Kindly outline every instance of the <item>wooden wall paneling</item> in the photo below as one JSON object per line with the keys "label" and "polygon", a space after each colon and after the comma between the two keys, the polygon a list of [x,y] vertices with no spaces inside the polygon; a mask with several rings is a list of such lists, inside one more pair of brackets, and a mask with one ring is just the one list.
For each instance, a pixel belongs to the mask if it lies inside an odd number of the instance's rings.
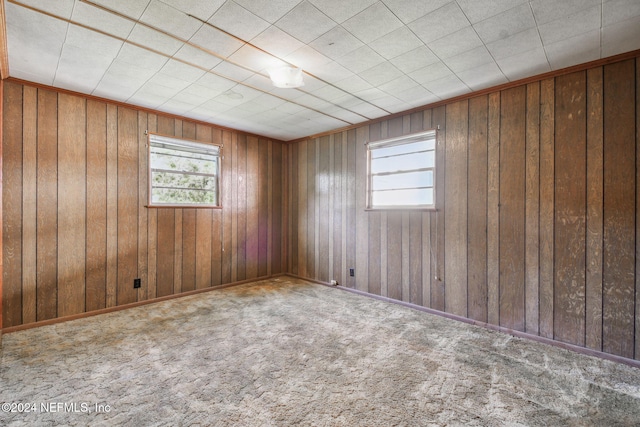
{"label": "wooden wall paneling", "polygon": [[[184,257],[184,243],[185,225],[192,233],[187,232],[188,237],[195,235],[195,223],[192,219],[193,210],[190,210],[188,217],[188,224],[185,224],[184,219],[185,210],[181,208],[172,209],[174,213],[173,266],[173,282],[172,293],[177,294],[183,292],[183,283],[184,267],[183,263]],[[193,256],[195,249],[191,250],[188,249],[188,255],[192,256],[186,261],[190,266],[194,266],[195,261]],[[196,288],[193,280],[187,280],[187,290],[192,290]],[[189,242],[193,242],[192,238]],[[191,288],[188,286],[194,286]]]}
{"label": "wooden wall paneling", "polygon": [[[147,265],[148,271],[148,277],[147,294],[149,299],[157,298],[157,252],[158,248],[157,243],[158,230],[157,223],[157,217],[158,209],[147,209],[148,227],[147,225],[148,235],[148,261]],[[149,132],[157,132],[157,115],[153,114],[148,114],[147,121],[147,127]]]}
{"label": "wooden wall paneling", "polygon": [[281,184],[277,188],[277,194],[273,196],[281,202],[274,208],[279,209],[280,215],[274,214],[274,229],[279,231],[274,234],[279,235],[279,244],[280,249],[277,255],[279,262],[278,272],[283,273],[288,271],[289,247],[289,218],[290,194],[287,190],[289,186],[288,162],[290,151],[287,144],[279,143],[277,145],[279,171],[281,171],[278,175],[281,180]]}
{"label": "wooden wall paneling", "polygon": [[[381,270],[380,279],[380,295],[387,297],[389,293],[388,280],[388,273],[387,275],[388,267],[388,237],[387,233],[388,227],[388,212],[383,210],[380,214],[380,272]],[[388,121],[381,121],[380,137],[383,139],[388,137]]]}
{"label": "wooden wall paneling", "polygon": [[233,253],[232,245],[233,211],[233,193],[235,193],[235,189],[233,185],[233,169],[232,165],[233,149],[233,134],[228,131],[222,131],[222,137],[223,147],[222,151],[221,174],[221,183],[222,225],[221,229],[222,235],[222,255],[221,278],[221,283],[224,284],[232,282],[232,275]]}
{"label": "wooden wall paneling", "polygon": [[319,276],[320,252],[320,220],[319,216],[320,212],[319,200],[321,196],[320,193],[320,179],[319,172],[320,164],[319,166],[320,154],[320,138],[314,139],[315,149],[315,170],[314,183],[315,187],[314,204],[314,216],[313,227],[314,243],[313,247],[314,269],[313,277],[317,279]]}
{"label": "wooden wall paneling", "polygon": [[[275,266],[273,264],[273,231],[274,227],[273,214],[274,209],[273,202],[274,181],[273,168],[274,161],[273,158],[273,141],[269,140],[267,143],[267,159],[265,165],[265,176],[267,177],[266,198],[267,207],[266,218],[266,258],[267,262],[266,269],[266,274],[270,276]],[[280,167],[278,171],[282,170]]]}
{"label": "wooden wall paneling", "polygon": [[[341,222],[340,239],[341,246],[340,251],[341,256],[340,263],[341,271],[336,266],[334,269],[334,275],[337,271],[339,283],[347,285],[348,281],[347,266],[347,238],[348,234],[347,229],[349,209],[347,209],[348,177],[348,154],[349,150],[348,141],[348,132],[340,132],[339,137],[341,153],[340,164],[341,162],[340,175],[340,191],[341,201],[340,199],[341,213],[340,218]],[[336,240],[334,236],[334,241]]]}
{"label": "wooden wall paneling", "polygon": [[270,193],[273,183],[272,177],[269,173],[269,165],[270,163],[269,150],[271,142],[265,139],[259,139],[259,168],[258,179],[259,193],[258,210],[258,265],[257,276],[262,277],[267,275],[269,262],[269,241],[270,217],[272,212],[270,208]]}
{"label": "wooden wall paneling", "polygon": [[468,244],[467,254],[468,318],[487,323],[487,204],[488,196],[487,192],[488,184],[488,95],[469,99],[469,130],[468,153],[468,178],[467,183],[468,191],[468,212],[467,216]]}
{"label": "wooden wall paneling", "polygon": [[586,185],[587,189],[586,224],[586,272],[585,343],[586,347],[600,351],[602,347],[602,262],[603,226],[603,83],[603,71],[602,67],[587,70],[587,79],[586,100],[587,104],[586,155]]}
{"label": "wooden wall paneling", "polygon": [[[213,222],[213,209],[196,209],[196,230],[195,241],[196,245],[195,254],[195,269],[196,273],[195,282],[195,289],[201,289],[211,287],[212,283],[212,258],[213,236],[212,222]],[[195,126],[194,137],[197,141],[208,143],[212,142],[212,133],[210,127],[199,124]]]}
{"label": "wooden wall paneling", "polygon": [[175,210],[170,208],[157,208],[157,285],[156,289],[157,297],[167,296],[174,293],[174,250],[176,233],[175,232]]}
{"label": "wooden wall paneling", "polygon": [[137,298],[137,290],[133,288],[133,279],[137,277],[138,257],[137,239],[138,233],[138,145],[137,111],[127,108],[118,108],[118,198],[117,202],[118,222],[118,273],[117,304],[119,305],[135,302]]}
{"label": "wooden wall paneling", "polygon": [[87,157],[86,132],[86,99],[71,95],[58,94],[58,101],[58,293],[58,316],[67,316],[85,312],[85,263],[87,237],[86,232],[86,210],[87,198],[86,179],[87,171],[86,161]]}
{"label": "wooden wall paneling", "polygon": [[338,179],[335,172],[335,134],[331,134],[328,139],[328,150],[329,154],[328,163],[328,185],[327,189],[328,209],[328,238],[328,280],[337,280],[334,274],[334,231],[335,215],[336,215],[334,202],[335,180]]}
{"label": "wooden wall paneling", "polygon": [[540,127],[540,83],[536,82],[527,85],[526,90],[527,101],[526,110],[526,176],[525,189],[526,193],[525,204],[525,298],[526,303],[525,324],[525,331],[534,335],[538,335],[539,329],[539,213],[540,208],[539,193]]}
{"label": "wooden wall paneling", "polygon": [[337,133],[332,136],[333,152],[333,166],[330,195],[333,199],[333,219],[331,223],[333,236],[333,269],[331,278],[336,280],[340,284],[344,284],[344,277],[345,267],[342,261],[342,247],[344,235],[342,232],[345,215],[344,209],[342,202],[345,190],[343,183],[344,178],[343,167],[345,164],[345,159],[342,154],[344,148],[346,148],[342,141],[342,133]]}
{"label": "wooden wall paneling", "polygon": [[330,223],[329,219],[330,213],[329,207],[330,203],[330,185],[329,181],[330,169],[330,155],[331,153],[328,135],[319,139],[318,144],[318,149],[317,192],[318,196],[316,205],[317,213],[316,222],[319,226],[318,239],[317,263],[318,279],[327,283],[330,279],[329,274],[330,252],[329,245]]}
{"label": "wooden wall paneling", "polygon": [[[422,300],[421,305],[425,307],[431,307],[431,290],[432,272],[431,268],[432,260],[431,235],[431,220],[433,213],[430,211],[425,211],[421,213],[422,219]],[[423,130],[432,129],[432,110],[424,110],[422,121]]]}
{"label": "wooden wall paneling", "polygon": [[[640,173],[640,152],[637,151],[640,146],[640,58],[636,58],[636,62],[635,66],[636,72],[636,135],[636,172],[636,238],[636,285],[635,328],[635,359],[640,359],[640,229]],[[1,236],[0,241],[1,244]]]}
{"label": "wooden wall paneling", "polygon": [[410,243],[409,226],[409,212],[404,210],[401,214],[401,259],[402,285],[402,301],[409,302],[411,292],[410,285],[410,273],[409,252],[410,248],[409,243]]}
{"label": "wooden wall paneling", "polygon": [[446,282],[445,311],[462,316],[467,316],[467,269],[467,187],[468,165],[468,133],[469,111],[468,101],[464,100],[446,106],[446,116],[447,140],[445,156],[445,167],[447,171],[451,171],[446,178],[444,195],[446,206],[445,245],[445,272]]}
{"label": "wooden wall paneling", "polygon": [[270,274],[277,274],[283,272],[283,261],[285,261],[287,252],[283,243],[283,239],[288,232],[284,233],[283,224],[287,224],[284,216],[287,212],[287,208],[288,204],[285,200],[286,193],[282,190],[286,180],[284,174],[286,171],[286,161],[284,157],[286,156],[286,145],[279,143],[274,143],[270,142],[273,147],[272,161],[269,162],[270,175],[272,178],[272,184],[269,189],[270,199],[271,201],[269,210],[272,218],[269,224],[270,246],[270,254],[268,257],[271,267]]}
{"label": "wooden wall paneling", "polygon": [[500,201],[500,115],[501,106],[500,92],[495,92],[488,95],[488,102],[487,173],[487,319],[490,324],[498,325],[500,313],[499,294],[499,269]]}
{"label": "wooden wall paneling", "polygon": [[237,200],[237,280],[241,281],[247,279],[247,211],[248,205],[247,201],[248,189],[247,187],[248,183],[247,159],[248,155],[247,142],[247,136],[243,134],[239,134],[237,138],[237,181],[238,185]]}
{"label": "wooden wall paneling", "polygon": [[[0,250],[0,341],[1,339],[3,324],[3,255],[3,250]],[[0,141],[4,140],[3,139],[4,104],[4,82],[0,79]],[[2,143],[0,143],[0,206],[2,201],[2,193],[4,190],[2,186]],[[4,223],[3,218],[2,209],[0,209],[0,247],[2,247],[2,224]]]}
{"label": "wooden wall paneling", "polygon": [[346,143],[346,177],[345,181],[346,189],[346,197],[344,206],[346,210],[346,217],[347,221],[344,228],[345,234],[345,262],[346,286],[352,288],[356,288],[356,278],[349,275],[349,269],[356,269],[356,190],[356,131],[353,129],[346,132],[346,142],[343,135],[343,143]]}
{"label": "wooden wall paneling", "polygon": [[232,188],[231,197],[231,214],[232,218],[231,225],[231,250],[232,254],[231,273],[231,282],[234,282],[238,280],[238,208],[238,135],[234,133],[231,141],[232,163],[230,180]]}
{"label": "wooden wall paneling", "polygon": [[148,118],[148,113],[139,110],[138,115],[138,196],[137,202],[138,206],[138,263],[137,268],[138,272],[137,276],[141,281],[141,287],[137,289],[137,301],[149,300],[148,268],[148,208],[145,207],[148,203],[148,156],[147,148]]}
{"label": "wooden wall paneling", "polygon": [[433,279],[431,286],[431,308],[441,311],[445,311],[445,282],[446,278],[444,265],[445,259],[445,217],[446,211],[445,188],[446,171],[445,158],[447,140],[446,117],[446,106],[442,106],[435,108],[432,112],[432,128],[438,128],[437,134],[436,157],[436,211],[432,214],[431,227],[431,235],[432,249],[433,253],[431,270]]}
{"label": "wooden wall paneling", "polygon": [[299,191],[300,187],[298,172],[298,168],[300,153],[300,148],[301,144],[287,145],[289,156],[289,187],[291,196],[289,202],[290,209],[289,236],[289,246],[290,272],[300,276],[299,259],[299,241],[300,227],[299,220],[300,216],[299,212],[300,200],[299,202],[300,195]]}
{"label": "wooden wall paneling", "polygon": [[36,249],[37,217],[37,205],[36,201],[37,193],[37,89],[33,87],[23,86],[22,124],[23,128],[22,155],[22,269],[22,323],[36,322],[36,289],[37,253]]}
{"label": "wooden wall paneling", "polygon": [[635,187],[629,184],[635,180],[635,108],[635,60],[626,61],[604,66],[604,227],[603,272],[603,350],[608,353],[630,358],[634,358],[635,264]]}
{"label": "wooden wall paneling", "polygon": [[402,213],[398,211],[388,211],[387,216],[386,244],[387,250],[386,270],[387,280],[387,293],[389,298],[398,300],[402,300],[402,234]]}
{"label": "wooden wall paneling", "polygon": [[[422,293],[423,289],[422,276],[422,212],[409,212],[409,272],[408,276],[410,285],[410,289],[409,302],[419,305],[422,305]],[[424,130],[423,125],[424,116],[422,112],[416,112],[407,116],[409,123],[409,133],[415,133]]]}
{"label": "wooden wall paneling", "polygon": [[554,338],[558,340],[584,346],[585,334],[585,282],[586,183],[586,72],[578,72],[556,77],[555,134],[555,229],[554,233],[555,243],[554,253],[555,263],[554,285],[555,289],[554,314]]}
{"label": "wooden wall paneling", "polygon": [[118,263],[118,211],[117,207],[118,201],[118,107],[112,104],[107,104],[107,125],[106,129],[107,143],[107,226],[106,234],[107,236],[107,260],[106,283],[106,307],[113,307],[117,305],[117,293],[118,273],[117,269]]}
{"label": "wooden wall paneling", "polygon": [[317,168],[316,164],[317,152],[317,139],[310,139],[307,144],[307,161],[305,169],[307,176],[306,180],[307,188],[307,196],[306,200],[307,204],[306,212],[307,216],[307,225],[305,230],[307,234],[306,245],[306,251],[305,256],[307,277],[317,278],[316,265],[316,230],[316,199],[317,195],[316,190],[316,172]]}
{"label": "wooden wall paneling", "polygon": [[246,278],[248,279],[257,277],[258,273],[259,251],[259,190],[260,186],[258,182],[260,178],[259,172],[259,155],[258,138],[253,136],[247,136],[246,184]]}
{"label": "wooden wall paneling", "polygon": [[308,236],[307,232],[308,224],[308,216],[307,212],[308,208],[307,198],[309,197],[307,182],[307,161],[309,141],[304,141],[299,144],[298,151],[298,156],[296,164],[298,185],[297,188],[298,201],[297,214],[298,256],[297,258],[298,274],[303,277],[310,277],[311,272],[307,271],[307,242]]}
{"label": "wooden wall paneling", "polygon": [[422,222],[422,212],[409,212],[409,273],[410,289],[409,302],[419,305],[422,304]]}
{"label": "wooden wall paneling", "polygon": [[3,190],[2,208],[3,212],[3,279],[2,322],[4,328],[22,324],[22,227],[23,159],[23,89],[21,85],[3,81],[4,87],[3,112],[3,156],[2,160]]}
{"label": "wooden wall paneling", "polygon": [[525,172],[525,124],[526,88],[522,86],[501,91],[500,155],[500,293],[500,325],[512,329],[523,331],[525,318],[524,270],[525,248],[524,240],[525,232]]}
{"label": "wooden wall paneling", "polygon": [[[182,241],[178,241],[178,234],[176,234],[176,253],[180,252],[178,246],[181,246],[181,253],[182,257],[181,262],[182,267],[181,286],[179,291],[174,287],[174,292],[181,292],[195,290],[196,286],[196,211],[199,209],[191,208],[186,208],[182,209],[176,209],[176,230],[178,226],[180,215],[182,220]],[[176,269],[179,269],[180,260],[176,259]]]}
{"label": "wooden wall paneling", "polygon": [[366,174],[366,144],[368,136],[368,126],[364,126],[356,129],[355,150],[355,210],[356,228],[355,281],[356,289],[363,291],[368,291],[369,282],[368,275],[368,247],[369,243],[368,236],[369,224],[368,212],[365,210]]}
{"label": "wooden wall paneling", "polygon": [[107,141],[106,104],[99,101],[87,100],[87,171],[87,207],[86,276],[86,312],[106,308],[107,238]]}
{"label": "wooden wall paneling", "polygon": [[[211,230],[212,228],[211,239],[211,285],[216,286],[222,284],[222,236],[223,232],[222,227],[222,218],[223,214],[221,209],[213,209],[212,213]],[[223,144],[222,129],[213,129],[207,126],[201,125],[197,125],[197,134],[198,138],[219,144]],[[221,183],[219,179],[219,186],[218,191],[221,191]],[[221,154],[224,155],[224,150]]]}
{"label": "wooden wall paneling", "polygon": [[540,195],[539,232],[539,264],[539,332],[542,337],[553,338],[554,288],[554,183],[555,179],[554,148],[554,132],[555,80],[552,78],[541,81],[540,108],[540,185],[539,191]]}
{"label": "wooden wall paneling", "polygon": [[[378,295],[382,294],[381,278],[383,273],[381,269],[381,212],[377,211],[367,211],[368,226],[368,292]],[[368,137],[367,142],[371,142],[382,139],[381,132],[381,122],[368,126]],[[366,171],[365,174],[365,187],[366,185]],[[367,155],[363,155],[365,159]],[[366,195],[362,197],[366,199]]]}

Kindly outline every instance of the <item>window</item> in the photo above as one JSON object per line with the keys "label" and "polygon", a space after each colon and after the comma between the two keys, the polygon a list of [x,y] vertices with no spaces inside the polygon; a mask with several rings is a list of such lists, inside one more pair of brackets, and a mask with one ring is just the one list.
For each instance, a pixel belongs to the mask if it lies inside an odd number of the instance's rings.
{"label": "window", "polygon": [[367,209],[409,208],[435,208],[435,164],[436,130],[431,130],[426,132],[396,138],[373,142],[367,144],[368,177],[367,197]]}
{"label": "window", "polygon": [[154,207],[163,206],[213,207],[219,207],[220,155],[221,146],[194,142],[160,135],[149,134],[149,205]]}

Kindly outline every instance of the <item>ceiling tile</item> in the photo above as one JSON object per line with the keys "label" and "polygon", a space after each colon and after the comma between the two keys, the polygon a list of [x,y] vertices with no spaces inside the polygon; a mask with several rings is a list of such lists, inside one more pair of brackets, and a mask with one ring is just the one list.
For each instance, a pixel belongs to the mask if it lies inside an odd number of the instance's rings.
{"label": "ceiling tile", "polygon": [[[139,19],[148,5],[151,0],[93,0],[93,2],[100,5],[105,7],[105,8],[119,12],[134,19]],[[49,3],[58,3],[56,2],[46,2]]]}
{"label": "ceiling tile", "polygon": [[99,90],[103,84],[112,85],[116,83],[120,87],[125,88],[131,91],[130,96],[155,74],[157,71],[132,64],[116,59],[110,66],[96,90]]}
{"label": "ceiling tile", "polygon": [[72,20],[115,36],[126,39],[133,28],[135,24],[133,21],[125,19],[96,7],[91,6],[83,2],[77,2],[73,10]]}
{"label": "ceiling tile", "polygon": [[450,98],[470,92],[470,89],[456,76],[452,74],[437,80],[426,83],[424,87],[439,98],[444,99]]}
{"label": "ceiling tile", "polygon": [[421,46],[413,50],[390,60],[392,64],[405,73],[409,73],[437,62],[439,62],[438,57],[426,46]]}
{"label": "ceiling tile", "polygon": [[355,93],[372,88],[373,86],[358,75],[355,75],[339,81],[335,83],[336,86],[346,91],[351,93]]}
{"label": "ceiling tile", "polygon": [[191,105],[191,109],[192,109],[200,105],[209,100],[209,98],[199,93],[195,93],[186,90],[186,88],[174,96],[172,99],[173,100]]}
{"label": "ceiling tile", "polygon": [[[566,16],[539,26],[539,32],[544,45],[559,42],[587,32],[600,29],[601,21],[601,6],[597,6],[582,10],[575,14]],[[574,39],[573,43],[581,44],[579,39]]]}
{"label": "ceiling tile", "polygon": [[271,23],[274,23],[288,12],[300,2],[300,0],[272,0],[266,1],[244,0],[233,0],[238,4],[254,14]]}
{"label": "ceiling tile", "polygon": [[531,28],[535,28],[536,24],[528,2],[477,23],[473,26],[482,40],[486,43],[490,43],[499,40],[507,38],[515,34]]}
{"label": "ceiling tile", "polygon": [[276,67],[280,67],[284,65],[284,62],[250,45],[245,45],[229,56],[228,59],[232,62],[257,72],[264,72],[268,69]]}
{"label": "ceiling tile", "polygon": [[602,56],[604,57],[618,54],[634,50],[640,49],[640,17],[637,16],[632,18],[604,28],[602,30]]}
{"label": "ceiling tile", "polygon": [[497,60],[498,65],[506,77],[511,81],[517,80],[528,76],[547,72],[551,70],[550,66],[548,63],[544,50],[540,47],[532,50],[519,53],[515,55]]}
{"label": "ceiling tile", "polygon": [[368,45],[385,58],[391,59],[408,52],[423,45],[422,41],[415,36],[405,25],[388,34],[375,40]]}
{"label": "ceiling tile", "polygon": [[288,55],[283,59],[292,64],[303,69],[313,70],[315,68],[331,62],[331,59],[323,55],[311,47],[306,45]]}
{"label": "ceiling tile", "polygon": [[157,73],[147,81],[143,87],[153,87],[154,90],[157,90],[157,93],[162,96],[171,97],[175,96],[178,92],[189,86],[190,82],[167,74]]}
{"label": "ceiling tile", "polygon": [[469,26],[446,36],[442,38],[429,43],[428,46],[439,58],[444,59],[466,52],[483,45],[481,40],[471,26]]}
{"label": "ceiling tile", "polygon": [[438,80],[452,74],[451,70],[445,65],[441,61],[415,71],[409,74],[410,77],[417,82],[423,85],[431,81]]}
{"label": "ceiling tile", "polygon": [[[305,43],[309,43],[328,31],[337,24],[329,18],[307,1],[303,1],[282,18],[276,22],[276,26],[297,39]],[[311,26],[309,23],[313,23]]]}
{"label": "ceiling tile", "polygon": [[397,96],[398,93],[404,92],[413,88],[419,87],[420,85],[408,76],[404,75],[393,80],[379,86],[377,87],[381,90],[390,94]]}
{"label": "ceiling tile", "polygon": [[345,96],[347,94],[343,90],[333,86],[329,85],[325,85],[325,86],[313,92],[314,95],[320,98],[330,102],[334,102],[335,100]]}
{"label": "ceiling tile", "polygon": [[359,73],[365,70],[373,67],[385,61],[386,60],[368,46],[366,45],[338,59],[337,62],[338,62],[353,73]]}
{"label": "ceiling tile", "polygon": [[250,77],[255,73],[233,64],[229,62],[222,62],[212,69],[214,73],[233,81],[238,82],[245,80]]}
{"label": "ceiling tile", "polygon": [[368,43],[376,39],[397,29],[403,25],[401,21],[381,2],[378,2],[346,21],[342,24],[349,32],[365,43]]}
{"label": "ceiling tile", "polygon": [[32,0],[21,0],[20,3],[30,6],[34,7],[65,19],[69,19],[71,18],[75,0],[62,0],[54,1]]}
{"label": "ceiling tile", "polygon": [[419,85],[412,88],[397,92],[395,95],[400,100],[411,103],[415,101],[416,98],[420,99],[421,103],[426,98],[431,98],[435,101],[438,98],[429,91],[423,87]]}
{"label": "ceiling tile", "polygon": [[183,115],[195,107],[188,103],[183,102],[174,98],[172,98],[162,104],[157,108],[161,111],[167,112],[171,114]]}
{"label": "ceiling tile", "polygon": [[[600,30],[598,29],[587,33],[582,33],[575,37],[563,39],[554,43],[545,45],[545,52],[551,66],[551,69],[555,70],[598,59],[600,55]],[[575,40],[576,37],[581,40]]]}
{"label": "ceiling tile", "polygon": [[230,55],[244,45],[244,43],[233,37],[219,30],[208,25],[203,25],[193,36],[190,40],[190,42],[224,58],[228,57]]}
{"label": "ceiling tile", "polygon": [[480,90],[508,82],[508,80],[494,61],[463,71],[457,73],[458,77],[468,86],[473,90]]}
{"label": "ceiling tile", "polygon": [[222,60],[201,49],[185,44],[178,51],[174,56],[176,58],[206,69],[210,69],[219,64]]}
{"label": "ceiling tile", "polygon": [[168,97],[161,96],[155,93],[154,93],[152,89],[146,88],[145,90],[141,90],[137,92],[131,97],[126,102],[139,106],[151,109],[156,109],[166,101]]}
{"label": "ceiling tile", "polygon": [[330,58],[335,59],[359,48],[364,44],[341,26],[337,26],[310,43],[313,48]]}
{"label": "ceiling tile", "polygon": [[404,74],[389,62],[384,62],[361,73],[359,75],[373,86],[379,86],[390,81],[396,79]]}
{"label": "ceiling tile", "polygon": [[157,54],[148,50],[136,46],[126,42],[122,47],[117,56],[117,60],[127,64],[133,65],[137,68],[152,70],[156,72],[170,59],[165,56]]}
{"label": "ceiling tile", "polygon": [[455,1],[444,6],[409,24],[409,28],[425,43],[429,43],[470,25],[470,23]]}
{"label": "ceiling tile", "polygon": [[156,31],[139,24],[137,23],[127,39],[133,42],[155,50],[170,56],[174,54],[182,47],[183,43],[169,36]]}
{"label": "ceiling tile", "polygon": [[130,81],[123,81],[121,78],[115,77],[107,73],[102,79],[96,88],[91,93],[92,95],[122,102],[124,102],[128,99],[138,90],[140,86],[133,86]]}
{"label": "ceiling tile", "polygon": [[271,81],[268,77],[258,74],[255,74],[242,82],[251,87],[267,92],[271,91],[274,87]]}
{"label": "ceiling tile", "polygon": [[313,75],[328,82],[333,82],[341,80],[352,76],[354,73],[347,69],[337,62],[332,61],[313,69]]}
{"label": "ceiling tile", "polygon": [[472,24],[474,24],[501,13],[523,3],[527,3],[527,0],[481,0],[483,1],[475,0],[457,0],[457,2]]}
{"label": "ceiling tile", "polygon": [[284,57],[305,45],[295,38],[275,26],[271,26],[250,41],[251,43],[260,48],[278,57]]}
{"label": "ceiling tile", "polygon": [[377,1],[378,0],[352,0],[348,1],[340,0],[310,0],[310,2],[322,12],[336,22],[341,23],[354,16]]}
{"label": "ceiling tile", "polygon": [[536,28],[532,28],[503,39],[490,43],[486,45],[488,49],[494,58],[499,59],[509,57],[524,52],[530,51],[534,49],[542,47],[540,37]]}
{"label": "ceiling tile", "polygon": [[183,12],[168,5],[158,0],[152,0],[140,19],[140,21],[187,41],[202,25],[202,22],[194,18],[188,16]]}
{"label": "ceiling tile", "polygon": [[568,15],[573,14],[582,9],[585,9],[602,4],[602,0],[564,0],[560,1],[556,0],[531,0],[530,3],[536,19],[537,24],[541,25]]}
{"label": "ceiling tile", "polygon": [[182,11],[186,14],[191,15],[201,20],[206,21],[224,4],[226,0],[209,0],[205,1],[199,0],[161,0],[162,2],[171,6],[178,10]]}
{"label": "ceiling tile", "polygon": [[161,68],[160,73],[171,76],[175,78],[183,80],[192,83],[196,81],[204,75],[206,72],[200,69],[183,63],[174,59],[171,59]]}
{"label": "ceiling tile", "polygon": [[215,26],[243,40],[250,40],[266,29],[270,24],[232,1],[228,1],[221,7],[220,7],[208,21]]}
{"label": "ceiling tile", "polygon": [[602,5],[602,11],[603,17],[602,25],[605,27],[640,15],[640,1],[636,0],[605,0]]}
{"label": "ceiling tile", "polygon": [[401,20],[406,24],[424,16],[425,15],[438,9],[451,1],[452,0],[383,0],[387,7]]}
{"label": "ceiling tile", "polygon": [[183,90],[184,92],[198,94],[210,99],[228,90],[236,85],[236,83],[222,77],[209,73],[204,75],[194,83],[190,85]]}
{"label": "ceiling tile", "polygon": [[490,62],[493,63],[494,61],[492,57],[484,45],[478,47],[447,59],[443,61],[454,73],[457,73],[475,68]]}

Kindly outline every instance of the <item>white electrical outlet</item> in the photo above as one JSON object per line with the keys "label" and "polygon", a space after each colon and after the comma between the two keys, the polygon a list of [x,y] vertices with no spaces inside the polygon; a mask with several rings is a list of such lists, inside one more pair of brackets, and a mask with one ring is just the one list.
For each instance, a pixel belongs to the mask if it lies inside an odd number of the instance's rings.
{"label": "white electrical outlet", "polygon": [[332,286],[337,286],[337,281],[335,280],[331,280],[330,283]]}

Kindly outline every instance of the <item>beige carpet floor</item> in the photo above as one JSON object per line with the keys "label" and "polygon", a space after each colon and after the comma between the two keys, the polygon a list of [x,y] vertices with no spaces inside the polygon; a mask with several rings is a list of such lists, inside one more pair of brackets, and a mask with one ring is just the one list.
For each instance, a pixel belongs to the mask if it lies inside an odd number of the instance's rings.
{"label": "beige carpet floor", "polygon": [[3,335],[0,374],[0,425],[100,425],[302,426],[589,426],[640,426],[640,369],[517,338],[358,295],[286,277],[282,277],[78,320]]}

